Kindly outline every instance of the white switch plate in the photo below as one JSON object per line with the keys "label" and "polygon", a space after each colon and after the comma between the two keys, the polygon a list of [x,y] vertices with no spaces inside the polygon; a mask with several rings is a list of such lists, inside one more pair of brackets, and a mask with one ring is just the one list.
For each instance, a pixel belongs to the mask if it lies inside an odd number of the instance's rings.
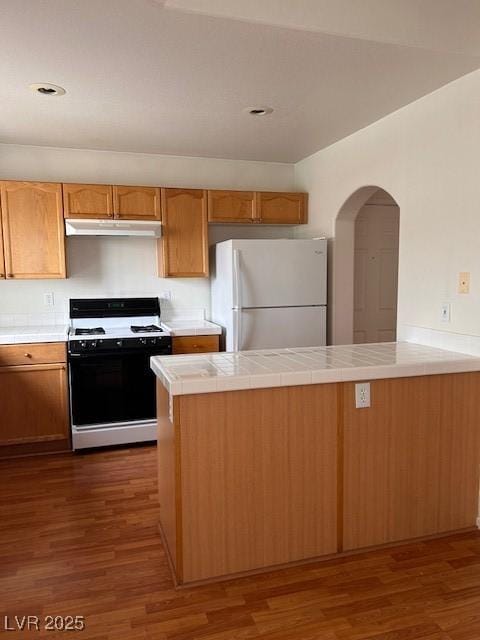
{"label": "white switch plate", "polygon": [[356,408],[366,408],[370,407],[370,383],[366,382],[362,382],[364,383],[359,383],[355,384],[355,396]]}
{"label": "white switch plate", "polygon": [[49,308],[54,307],[55,301],[53,292],[46,292],[48,293],[44,293],[44,305]]}
{"label": "white switch plate", "polygon": [[170,290],[166,290],[162,292],[161,297],[162,299],[171,301],[173,298],[172,291]]}
{"label": "white switch plate", "polygon": [[448,303],[444,303],[441,308],[441,321],[444,322],[450,322],[450,304]]}

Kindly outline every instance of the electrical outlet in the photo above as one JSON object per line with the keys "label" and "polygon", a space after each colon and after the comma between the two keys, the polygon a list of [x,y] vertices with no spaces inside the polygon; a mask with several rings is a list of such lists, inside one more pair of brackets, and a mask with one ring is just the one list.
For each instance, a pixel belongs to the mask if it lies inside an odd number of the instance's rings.
{"label": "electrical outlet", "polygon": [[173,299],[172,291],[170,290],[166,290],[162,292],[161,297],[162,299],[170,301]]}
{"label": "electrical outlet", "polygon": [[47,292],[49,293],[44,293],[44,305],[49,308],[54,307],[55,302],[54,297],[54,293],[52,292]]}
{"label": "electrical outlet", "polygon": [[441,308],[441,321],[444,322],[450,322],[450,304],[448,303],[444,303]]}
{"label": "electrical outlet", "polygon": [[470,273],[468,272],[461,272],[459,274],[458,293],[463,294],[468,294],[470,289]]}
{"label": "electrical outlet", "polygon": [[366,382],[360,383],[355,384],[355,398],[356,408],[366,408],[370,407],[370,383]]}

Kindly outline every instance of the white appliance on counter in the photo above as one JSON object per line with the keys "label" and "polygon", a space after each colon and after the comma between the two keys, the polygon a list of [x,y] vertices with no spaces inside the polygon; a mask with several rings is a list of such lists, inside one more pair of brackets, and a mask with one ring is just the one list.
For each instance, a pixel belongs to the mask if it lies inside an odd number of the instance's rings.
{"label": "white appliance on counter", "polygon": [[320,346],[326,344],[327,281],[327,241],[323,239],[260,239],[230,240],[216,244],[212,249],[212,271],[211,286],[212,320],[224,328],[226,351],[233,351],[272,348]]}

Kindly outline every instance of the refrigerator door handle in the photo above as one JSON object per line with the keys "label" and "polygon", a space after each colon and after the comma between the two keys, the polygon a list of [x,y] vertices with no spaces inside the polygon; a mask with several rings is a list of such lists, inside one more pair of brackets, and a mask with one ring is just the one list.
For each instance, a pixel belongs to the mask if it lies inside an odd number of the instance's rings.
{"label": "refrigerator door handle", "polygon": [[242,301],[241,290],[240,267],[240,250],[234,248],[233,253],[233,301],[234,323],[234,338],[233,343],[234,347],[234,351],[239,351],[241,348],[242,320]]}
{"label": "refrigerator door handle", "polygon": [[238,352],[241,347],[241,317],[242,311],[238,308],[233,309],[233,348],[234,352]]}
{"label": "refrigerator door handle", "polygon": [[241,291],[240,268],[240,250],[234,248],[233,253],[233,305],[234,309],[242,309],[241,296]]}

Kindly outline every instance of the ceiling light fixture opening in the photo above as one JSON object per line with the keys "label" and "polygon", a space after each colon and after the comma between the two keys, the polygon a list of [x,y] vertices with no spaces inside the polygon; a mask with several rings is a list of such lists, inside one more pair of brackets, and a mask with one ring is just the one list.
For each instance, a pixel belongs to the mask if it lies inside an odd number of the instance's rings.
{"label": "ceiling light fixture opening", "polygon": [[255,116],[263,116],[271,114],[273,112],[273,108],[269,107],[261,106],[263,107],[251,107],[246,110],[250,115]]}
{"label": "ceiling light fixture opening", "polygon": [[28,86],[33,92],[38,93],[42,95],[49,96],[60,96],[65,94],[66,92],[64,88],[50,83],[35,83]]}

